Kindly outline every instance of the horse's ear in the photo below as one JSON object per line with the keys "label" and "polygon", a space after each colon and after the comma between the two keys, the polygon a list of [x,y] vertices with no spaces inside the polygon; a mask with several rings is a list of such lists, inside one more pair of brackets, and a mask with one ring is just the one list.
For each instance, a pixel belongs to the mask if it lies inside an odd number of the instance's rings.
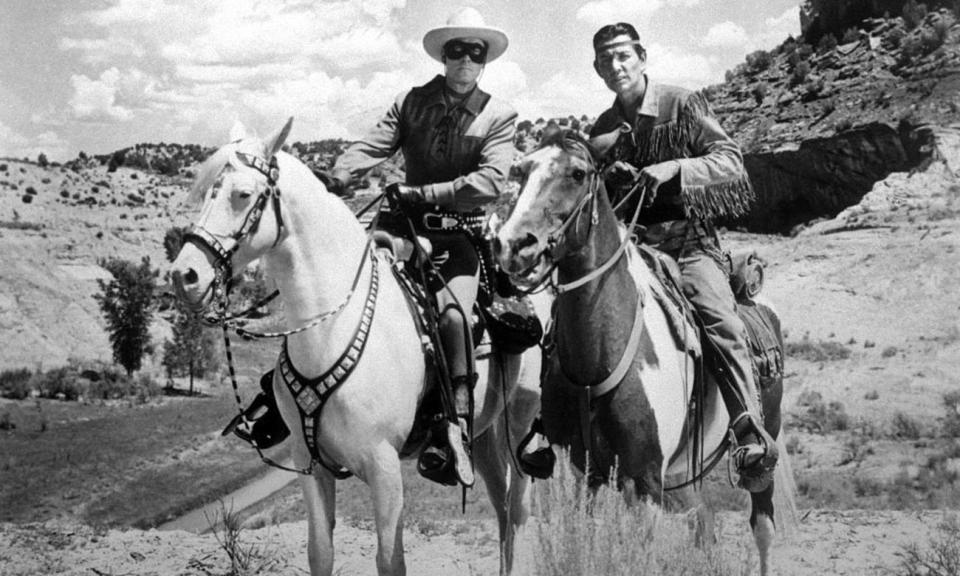
{"label": "horse's ear", "polygon": [[563,131],[557,124],[549,123],[544,129],[541,136],[540,143],[541,147],[557,143],[562,140]]}
{"label": "horse's ear", "polygon": [[272,158],[281,149],[292,128],[293,117],[290,117],[281,129],[266,140],[266,158]]}
{"label": "horse's ear", "polygon": [[235,142],[241,140],[249,136],[248,130],[243,123],[237,120],[233,125],[230,131],[229,136],[229,142]]}
{"label": "horse's ear", "polygon": [[623,122],[617,127],[609,132],[595,136],[589,140],[589,146],[591,153],[595,160],[599,162],[605,160],[610,152],[621,136],[623,134],[628,133],[632,130],[629,124]]}

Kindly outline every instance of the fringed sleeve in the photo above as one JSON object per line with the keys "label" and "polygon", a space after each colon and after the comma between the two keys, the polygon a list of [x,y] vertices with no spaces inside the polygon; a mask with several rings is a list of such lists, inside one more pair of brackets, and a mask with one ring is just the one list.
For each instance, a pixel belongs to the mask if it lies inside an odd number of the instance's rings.
{"label": "fringed sleeve", "polygon": [[743,165],[740,148],[724,131],[710,109],[708,102],[701,93],[690,93],[680,110],[676,124],[686,140],[685,153],[676,158],[680,165],[680,186],[684,210],[688,217],[696,217],[710,220],[720,217],[737,217],[747,213],[755,197],[753,189]]}

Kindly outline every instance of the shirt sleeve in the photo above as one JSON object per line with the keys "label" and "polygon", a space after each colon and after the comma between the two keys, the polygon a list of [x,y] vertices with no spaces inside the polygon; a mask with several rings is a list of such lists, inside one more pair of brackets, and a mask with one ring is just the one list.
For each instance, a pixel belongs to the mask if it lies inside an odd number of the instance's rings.
{"label": "shirt sleeve", "polygon": [[746,213],[754,198],[754,193],[744,166],[740,146],[724,131],[701,94],[693,93],[684,108],[684,121],[689,126],[688,157],[676,159],[680,166],[680,189],[688,216],[711,218],[722,216],[738,216]]}
{"label": "shirt sleeve", "polygon": [[374,128],[361,139],[350,144],[347,148],[337,159],[332,171],[333,175],[345,184],[361,176],[370,169],[394,155],[400,147],[400,127],[401,109],[409,90],[397,96],[394,102],[383,117],[378,121]]}
{"label": "shirt sleeve", "polygon": [[483,141],[478,165],[475,170],[450,181],[431,184],[424,186],[425,195],[428,201],[459,211],[466,211],[486,205],[498,197],[505,185],[516,151],[514,143],[516,112],[511,108],[505,106],[497,112]]}

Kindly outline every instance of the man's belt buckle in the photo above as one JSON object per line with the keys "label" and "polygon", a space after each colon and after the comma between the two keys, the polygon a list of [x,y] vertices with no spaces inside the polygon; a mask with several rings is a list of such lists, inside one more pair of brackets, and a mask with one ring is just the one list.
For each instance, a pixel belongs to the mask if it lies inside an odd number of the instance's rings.
{"label": "man's belt buckle", "polygon": [[422,221],[425,228],[431,230],[451,230],[457,228],[460,222],[457,218],[433,213],[425,213],[422,218]]}

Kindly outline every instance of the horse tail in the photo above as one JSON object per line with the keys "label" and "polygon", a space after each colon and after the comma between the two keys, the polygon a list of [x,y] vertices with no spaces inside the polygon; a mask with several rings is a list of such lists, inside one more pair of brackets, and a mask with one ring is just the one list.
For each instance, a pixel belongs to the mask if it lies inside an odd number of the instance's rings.
{"label": "horse tail", "polygon": [[797,490],[790,458],[785,445],[782,427],[776,441],[780,456],[774,474],[774,502],[775,524],[780,534],[787,538],[795,536],[799,532],[800,516],[796,502]]}

